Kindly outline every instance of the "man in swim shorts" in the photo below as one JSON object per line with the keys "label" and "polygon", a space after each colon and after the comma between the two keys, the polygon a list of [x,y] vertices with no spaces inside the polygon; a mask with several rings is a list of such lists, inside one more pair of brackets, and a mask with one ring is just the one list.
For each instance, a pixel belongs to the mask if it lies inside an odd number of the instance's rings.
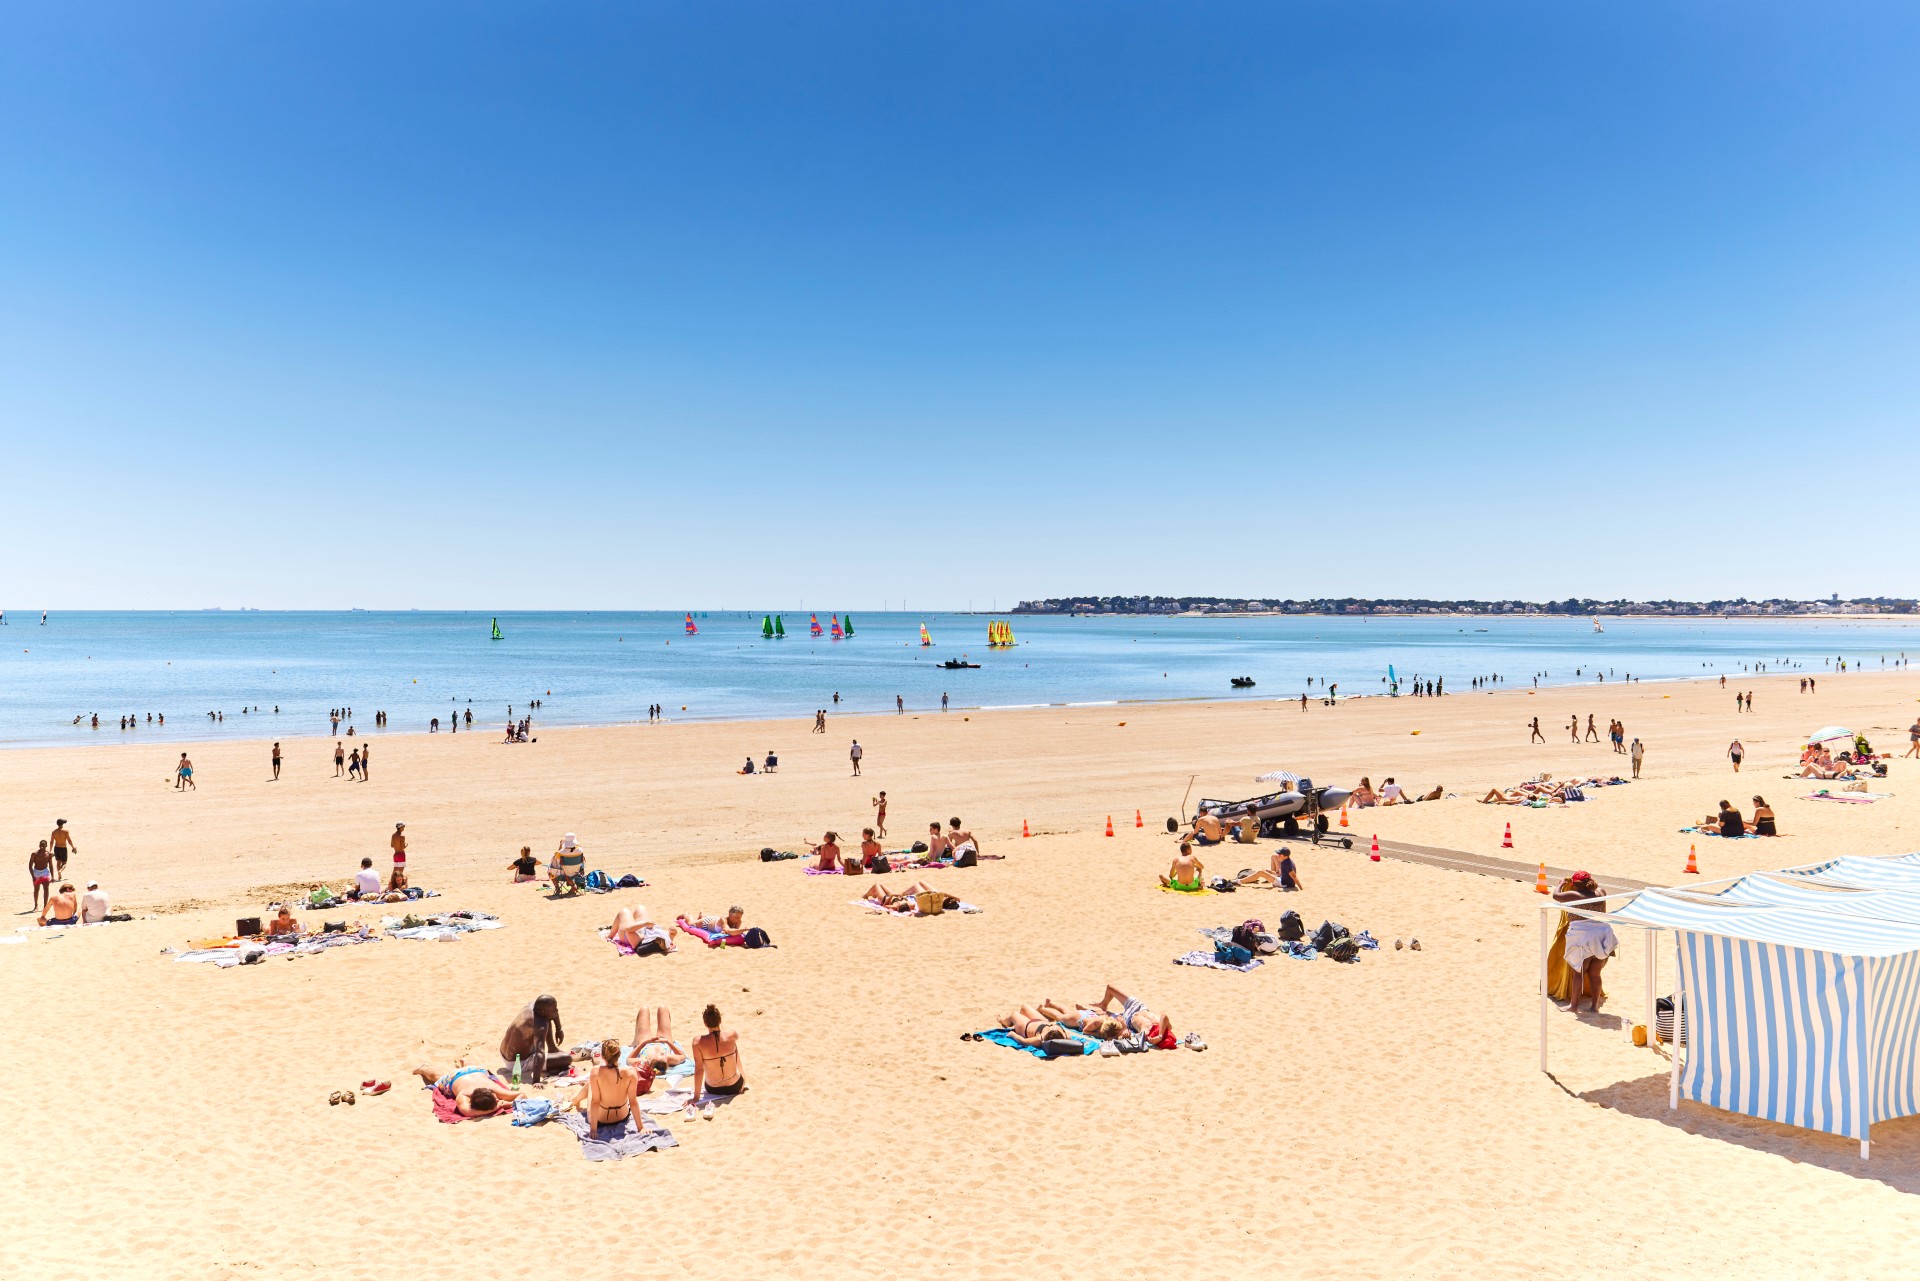
{"label": "man in swim shorts", "polygon": [[38,920],[38,924],[45,926],[70,926],[78,923],[78,898],[73,885],[69,882],[62,882],[58,892],[51,895],[42,916]]}
{"label": "man in swim shorts", "polygon": [[392,855],[393,865],[396,870],[404,870],[407,862],[407,841],[404,833],[405,823],[396,823],[394,832],[390,840]]}
{"label": "man in swim shorts", "polygon": [[486,1117],[528,1093],[523,1090],[516,1089],[498,1075],[483,1067],[461,1066],[446,1074],[421,1064],[412,1073],[419,1077],[438,1094],[453,1101],[460,1116],[467,1118]]}
{"label": "man in swim shorts", "polygon": [[48,847],[48,842],[43,840],[35,851],[29,855],[29,868],[33,894],[32,909],[43,909],[48,906],[47,899],[50,894],[53,876],[52,857]]}
{"label": "man in swim shorts", "polygon": [[56,825],[50,835],[51,852],[54,860],[54,871],[56,876],[63,876],[70,853],[77,853],[77,844],[72,841],[71,834],[66,827],[66,819],[56,819]]}
{"label": "man in swim shorts", "polygon": [[1191,892],[1200,890],[1203,886],[1204,866],[1194,854],[1191,844],[1182,842],[1179,853],[1172,862],[1168,874],[1159,878],[1162,886],[1169,889]]}

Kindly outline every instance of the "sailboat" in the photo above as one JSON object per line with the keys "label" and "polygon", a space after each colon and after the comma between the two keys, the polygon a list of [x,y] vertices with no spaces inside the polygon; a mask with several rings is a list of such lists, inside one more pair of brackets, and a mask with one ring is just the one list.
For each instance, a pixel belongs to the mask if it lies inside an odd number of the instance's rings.
{"label": "sailboat", "polygon": [[1601,624],[1597,616],[1592,619],[1593,627],[1594,633],[1603,633],[1605,629]]}
{"label": "sailboat", "polygon": [[775,635],[771,615],[768,615],[763,618],[763,624],[761,633],[765,639],[772,639]]}
{"label": "sailboat", "polygon": [[810,615],[810,634],[814,637],[819,637],[823,635],[823,630],[817,619],[817,614]]}
{"label": "sailboat", "polygon": [[497,617],[493,617],[492,622],[490,640],[497,641],[504,639],[503,635],[498,625]]}
{"label": "sailboat", "polygon": [[836,640],[843,639],[844,634],[837,613],[832,616],[830,632],[832,638]]}
{"label": "sailboat", "polygon": [[992,648],[1012,647],[1015,643],[1009,622],[1001,621],[990,621],[988,627],[988,645]]}
{"label": "sailboat", "polygon": [[851,639],[854,635],[854,629],[850,614],[843,621],[843,628],[845,637]]}
{"label": "sailboat", "polygon": [[784,625],[782,616],[775,616],[774,621],[774,630],[773,634],[776,639],[784,639],[785,635]]}
{"label": "sailboat", "polygon": [[692,613],[688,612],[685,617],[684,633],[690,636],[698,634],[698,629],[693,619]]}
{"label": "sailboat", "polygon": [[923,647],[931,647],[933,643],[931,639],[930,633],[924,621],[920,626],[919,632],[920,636],[920,645]]}

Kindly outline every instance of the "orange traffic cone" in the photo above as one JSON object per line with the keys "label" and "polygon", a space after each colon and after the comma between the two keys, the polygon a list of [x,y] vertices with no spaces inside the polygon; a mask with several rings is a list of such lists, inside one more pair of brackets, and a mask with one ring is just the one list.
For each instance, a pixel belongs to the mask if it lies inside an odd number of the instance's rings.
{"label": "orange traffic cone", "polygon": [[1550,894],[1550,890],[1544,863],[1539,864],[1535,887],[1535,892],[1543,895]]}
{"label": "orange traffic cone", "polygon": [[1370,857],[1373,862],[1380,862],[1381,858],[1377,834],[1372,836]]}
{"label": "orange traffic cone", "polygon": [[1030,837],[1030,832],[1028,822],[1023,819],[1022,832],[1021,834],[1022,838],[1026,838]]}
{"label": "orange traffic cone", "polygon": [[1505,824],[1505,831],[1502,846],[1503,849],[1510,849],[1514,848],[1511,830],[1511,822]]}
{"label": "orange traffic cone", "polygon": [[1346,828],[1350,826],[1347,814],[1347,806],[1343,803],[1340,812],[1338,825],[1342,828]]}
{"label": "orange traffic cone", "polygon": [[1140,810],[1136,808],[1136,828],[1143,828],[1144,826],[1143,816]]}
{"label": "orange traffic cone", "polygon": [[1105,834],[1108,838],[1115,835],[1111,816],[1107,817]]}
{"label": "orange traffic cone", "polygon": [[1696,851],[1694,845],[1690,843],[1689,850],[1689,854],[1684,873],[1689,874],[1699,874],[1697,863]]}

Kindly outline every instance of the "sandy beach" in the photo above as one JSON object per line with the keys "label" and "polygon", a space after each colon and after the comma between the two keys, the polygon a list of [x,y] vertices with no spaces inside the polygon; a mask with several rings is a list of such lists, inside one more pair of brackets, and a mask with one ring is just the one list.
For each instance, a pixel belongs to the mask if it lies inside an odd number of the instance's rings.
{"label": "sandy beach", "polygon": [[[1835,856],[1911,852],[1920,762],[1895,760],[1877,805],[1818,803],[1791,773],[1807,732],[1837,722],[1897,756],[1920,702],[1920,676],[1822,672],[1813,695],[1792,674],[1751,677],[1752,715],[1716,684],[1605,685],[1323,705],[1259,702],[830,718],[825,736],[801,720],[538,731],[538,743],[503,746],[495,734],[379,735],[370,783],[334,779],[330,739],[286,737],[283,778],[271,782],[266,741],[193,745],[198,791],[173,789],[174,747],[155,742],[9,751],[0,823],[20,857],[63,816],[80,846],[68,879],[98,879],[137,920],[98,928],[24,932],[0,957],[16,1020],[15,1064],[38,1067],[0,1160],[0,1275],[37,1277],[490,1276],[725,1268],[768,1277],[1159,1277],[1312,1268],[1369,1277],[1576,1276],[1709,1258],[1723,1276],[1897,1276],[1920,1266],[1910,1195],[1920,1190],[1920,1117],[1878,1126],[1869,1165],[1850,1141],[1666,1101],[1667,1059],[1628,1043],[1620,1021],[1642,1019],[1639,940],[1624,929],[1608,1009],[1595,1018],[1553,1012],[1553,1077],[1537,1070],[1538,898],[1527,885],[1364,855],[1368,836],[1673,884],[1695,842],[1704,879]],[[749,1093],[710,1120],[668,1119],[677,1149],[592,1165],[558,1127],[437,1123],[410,1067],[492,1054],[513,1013],[542,991],[557,996],[569,1043],[630,1035],[637,1007],[666,1004],[685,1038],[710,1000],[740,1033]],[[1364,774],[1455,799],[1353,814],[1354,852],[1296,847],[1305,891],[1188,898],[1158,892],[1182,797],[1256,795],[1254,775],[1282,767],[1348,787]],[[440,892],[429,907],[494,912],[507,927],[448,943],[392,941],[233,969],[176,963],[162,950],[223,933],[291,887],[346,883],[363,855],[382,868],[394,822],[407,823],[414,883]],[[930,878],[983,911],[928,919],[884,919],[849,904],[865,883],[757,858],[834,828],[854,843],[884,787],[893,849],[958,814],[1002,860]],[[1108,982],[1143,997],[1210,1048],[1052,1062],[960,1038],[1021,1003],[1097,997]],[[1353,966],[1279,959],[1248,975],[1172,965],[1204,928],[1292,910],[1369,931],[1385,945]],[[620,957],[594,930],[634,901],[660,918],[739,903],[779,946]],[[1648,748],[1643,779],[1558,810],[1482,806],[1479,796],[1546,770],[1561,778],[1630,772],[1608,745],[1566,742],[1573,715],[1620,719]],[[506,864],[523,844],[543,857],[574,831],[595,867],[645,877],[648,888],[552,902],[544,885],[511,885]],[[1726,797],[1747,812],[1759,792],[1779,811],[1782,838],[1734,842],[1679,833]],[[1266,843],[1206,852],[1210,874],[1263,861]],[[330,1108],[329,1092],[391,1078],[392,1093]],[[772,777],[733,773],[773,748],[782,766]],[[865,746],[864,777],[849,777],[848,740]],[[1724,753],[1736,736],[1750,753],[1736,777]]]}

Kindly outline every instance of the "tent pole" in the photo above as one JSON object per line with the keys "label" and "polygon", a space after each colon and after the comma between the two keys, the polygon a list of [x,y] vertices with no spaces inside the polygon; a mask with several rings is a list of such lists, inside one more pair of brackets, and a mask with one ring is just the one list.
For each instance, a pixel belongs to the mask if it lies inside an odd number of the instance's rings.
{"label": "tent pole", "polygon": [[1540,1070],[1545,1074],[1548,1070],[1549,987],[1548,974],[1548,960],[1550,945],[1547,923],[1547,910],[1543,908],[1540,912],[1540,960],[1539,983],[1540,1019],[1539,1037],[1540,1041]]}
{"label": "tent pole", "polygon": [[1677,1109],[1679,1098],[1679,1077],[1684,1013],[1683,1006],[1685,993],[1680,960],[1680,937],[1677,929],[1674,933],[1676,949],[1676,971],[1674,1005],[1673,1038],[1670,1045],[1669,1109]]}
{"label": "tent pole", "polygon": [[1875,963],[1871,958],[1862,961],[1863,978],[1865,987],[1865,1014],[1867,1029],[1863,1085],[1856,1095],[1865,1101],[1866,1118],[1861,1141],[1861,1160],[1869,1160],[1869,1154],[1874,1098],[1873,1092],[1875,1081],[1873,1069],[1874,1047],[1872,1031],[1874,1026],[1874,989],[1873,978]]}
{"label": "tent pole", "polygon": [[1653,1044],[1652,1035],[1656,1022],[1657,958],[1657,934],[1646,932],[1643,936],[1645,949],[1645,979],[1644,1006],[1650,1046]]}

